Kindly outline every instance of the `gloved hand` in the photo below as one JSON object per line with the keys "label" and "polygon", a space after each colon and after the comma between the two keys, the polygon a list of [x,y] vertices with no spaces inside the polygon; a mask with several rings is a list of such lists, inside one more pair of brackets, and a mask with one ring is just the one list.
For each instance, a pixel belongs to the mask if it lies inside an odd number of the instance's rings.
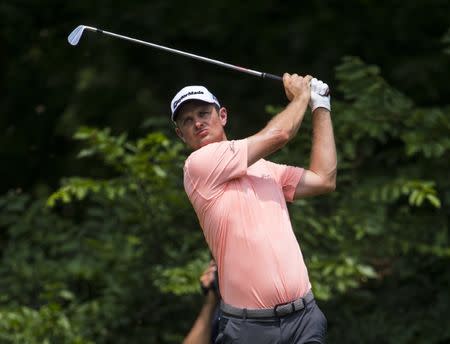
{"label": "gloved hand", "polygon": [[329,111],[331,111],[330,94],[328,85],[320,80],[313,78],[311,81],[311,95],[309,104],[312,111],[313,111],[320,107],[327,109]]}

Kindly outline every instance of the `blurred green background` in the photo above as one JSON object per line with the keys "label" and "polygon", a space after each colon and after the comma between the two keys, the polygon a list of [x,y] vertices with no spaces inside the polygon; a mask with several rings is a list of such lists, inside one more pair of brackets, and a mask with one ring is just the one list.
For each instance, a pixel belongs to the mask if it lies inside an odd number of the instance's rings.
{"label": "blurred green background", "polygon": [[[1,177],[0,182],[0,343],[179,343],[190,328],[203,302],[197,279],[209,260],[208,251],[194,213],[182,189],[182,164],[188,153],[175,136],[169,117],[169,102],[178,89],[188,84],[206,85],[229,110],[229,138],[242,138],[259,130],[286,102],[281,84],[112,38],[86,32],[77,48],[67,44],[67,35],[80,23],[280,76],[284,71],[313,75],[329,83],[332,91],[333,120],[339,159],[337,189],[333,194],[296,202],[290,206],[293,224],[309,269],[314,292],[329,321],[329,343],[450,343],[450,258],[449,230],[450,210],[450,15],[449,1],[265,1],[217,1],[210,3],[171,1],[84,1],[66,2],[29,0],[0,3],[0,130]],[[308,165],[311,123],[308,115],[297,138],[271,159],[288,164]]]}

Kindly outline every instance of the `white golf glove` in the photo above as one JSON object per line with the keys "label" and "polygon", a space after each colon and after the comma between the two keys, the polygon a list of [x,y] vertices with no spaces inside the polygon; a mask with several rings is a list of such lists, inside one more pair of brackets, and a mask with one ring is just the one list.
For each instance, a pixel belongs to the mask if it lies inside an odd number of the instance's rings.
{"label": "white golf glove", "polygon": [[311,81],[311,95],[309,104],[311,108],[312,112],[317,109],[321,107],[331,111],[330,97],[328,85],[320,80],[313,78]]}

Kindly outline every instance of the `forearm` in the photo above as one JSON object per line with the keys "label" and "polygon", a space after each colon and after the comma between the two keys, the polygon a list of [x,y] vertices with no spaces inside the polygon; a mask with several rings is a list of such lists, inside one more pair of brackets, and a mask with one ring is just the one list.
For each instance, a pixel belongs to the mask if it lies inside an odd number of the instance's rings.
{"label": "forearm", "polygon": [[313,130],[312,147],[310,163],[310,170],[319,175],[330,188],[331,189],[335,188],[336,181],[337,159],[335,143],[332,124],[331,115],[329,111],[323,108],[318,108],[313,113]]}
{"label": "forearm", "polygon": [[248,138],[247,143],[248,149],[247,160],[248,166],[274,152],[281,148],[290,140],[295,136],[301,124],[307,107],[309,102],[311,92],[310,87],[311,76],[300,77],[296,74],[290,75],[286,73],[283,76],[283,82],[287,98],[291,101],[286,108],[278,114],[260,131],[256,134]]}
{"label": "forearm", "polygon": [[286,134],[288,140],[292,139],[297,133],[300,127],[304,117],[306,109],[308,105],[308,99],[305,97],[300,97],[295,99],[288,104],[286,108],[269,121],[263,131],[267,132],[280,131]]}
{"label": "forearm", "polygon": [[217,298],[211,290],[206,297],[206,299],[198,316],[193,326],[183,342],[183,344],[209,344],[211,341],[211,330],[215,308],[217,307]]}
{"label": "forearm", "polygon": [[267,124],[265,128],[256,134],[248,138],[248,166],[250,166],[261,158],[263,158],[283,147],[297,132],[303,119],[308,102],[302,98],[297,101],[292,101],[283,111],[278,114]]}

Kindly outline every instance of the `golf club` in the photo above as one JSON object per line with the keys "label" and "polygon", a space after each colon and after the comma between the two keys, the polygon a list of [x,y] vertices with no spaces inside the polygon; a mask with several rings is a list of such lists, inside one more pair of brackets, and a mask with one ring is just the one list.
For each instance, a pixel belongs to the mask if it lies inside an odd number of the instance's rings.
{"label": "golf club", "polygon": [[133,38],[92,27],[83,25],[80,25],[72,31],[68,37],[68,42],[72,45],[77,45],[84,31],[86,30],[104,34],[114,37],[148,46],[188,57],[217,65],[234,70],[249,74],[263,78],[266,78],[281,81],[283,79],[279,76],[267,73],[257,71],[234,65],[186,52],[178,50]]}

